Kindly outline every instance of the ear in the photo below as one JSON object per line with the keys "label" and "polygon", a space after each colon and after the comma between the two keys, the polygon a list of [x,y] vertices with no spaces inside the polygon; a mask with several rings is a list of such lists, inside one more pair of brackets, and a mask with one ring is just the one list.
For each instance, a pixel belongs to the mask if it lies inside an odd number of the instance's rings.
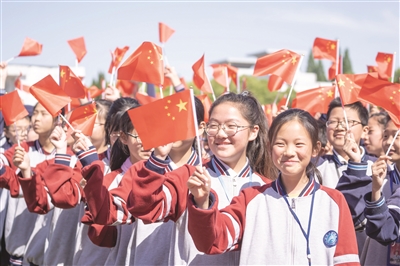
{"label": "ear", "polygon": [[259,126],[258,125],[254,125],[253,127],[249,129],[249,136],[248,140],[251,141],[255,140],[257,138],[259,130]]}
{"label": "ear", "polygon": [[363,126],[362,130],[361,139],[362,139],[366,138],[368,134],[369,128],[368,126]]}
{"label": "ear", "polygon": [[321,142],[319,141],[317,141],[317,146],[316,144],[315,150],[314,148],[311,155],[313,156],[311,157],[316,157],[319,153],[321,150]]}
{"label": "ear", "polygon": [[119,141],[120,140],[122,144],[127,145],[128,143],[128,137],[125,133],[121,132],[119,137]]}
{"label": "ear", "polygon": [[203,134],[205,131],[206,123],[203,121],[199,124],[198,129],[198,136],[204,135]]}

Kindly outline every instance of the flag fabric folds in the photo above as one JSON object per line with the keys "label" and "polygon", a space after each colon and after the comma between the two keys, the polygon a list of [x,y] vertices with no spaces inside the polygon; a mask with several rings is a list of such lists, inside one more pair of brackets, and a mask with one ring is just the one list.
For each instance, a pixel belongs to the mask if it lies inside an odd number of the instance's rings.
{"label": "flag fabric folds", "polygon": [[26,37],[24,41],[23,47],[18,56],[33,56],[41,54],[43,45],[38,43],[38,42],[30,38]]}
{"label": "flag fabric folds", "polygon": [[88,94],[92,100],[93,99],[94,99],[99,96],[103,93],[103,90],[98,88],[94,85],[87,88],[86,89],[86,94]]}
{"label": "flag fabric folds", "polygon": [[269,74],[272,75],[276,75],[282,78],[286,83],[291,84],[297,69],[299,63],[300,55],[292,51],[284,49],[271,54],[258,58],[254,68],[253,76],[261,76]]}
{"label": "flag fabric folds", "polygon": [[[353,103],[359,101],[358,95],[359,95],[360,90],[363,85],[364,81],[369,74],[338,74],[336,78],[336,81],[341,100],[344,105]],[[378,76],[375,74],[370,74],[371,75]]]}
{"label": "flag fabric folds", "polygon": [[[332,80],[335,79],[336,73],[336,61],[334,61],[331,66],[328,71],[328,80]],[[338,69],[339,69],[337,73],[340,74],[342,73],[342,58],[343,57],[339,56]]]}
{"label": "flag fabric folds", "polygon": [[64,90],[67,95],[73,98],[79,98],[84,99],[86,96],[86,91],[85,87],[82,83],[81,79],[75,75],[69,67],[60,65],[59,68],[59,81],[60,87]]}
{"label": "flag fabric folds", "polygon": [[166,43],[168,40],[172,35],[172,34],[176,31],[165,24],[161,22],[159,22],[159,41],[162,43]]}
{"label": "flag fabric folds", "polygon": [[325,87],[321,87],[307,90],[296,93],[296,98],[294,99],[292,104],[292,108],[298,108],[307,111],[312,115],[314,115],[318,112],[322,114],[327,113],[329,104],[334,98],[335,90],[335,86],[329,86]]}
{"label": "flag fabric folds", "polygon": [[229,86],[228,73],[227,67],[222,65],[211,65],[213,69],[213,76],[215,81],[219,84],[225,88],[226,88]]}
{"label": "flag fabric folds", "polygon": [[54,117],[58,115],[59,111],[69,103],[71,102],[71,98],[66,94],[50,75],[49,75],[44,78],[30,87],[30,92],[47,111]]}
{"label": "flag fabric folds", "polygon": [[130,80],[150,83],[158,86],[164,84],[164,70],[162,50],[160,46],[158,46],[151,42],[143,42],[141,46],[135,50],[133,54],[127,58],[125,62],[119,67],[118,72],[118,79],[123,80]]}
{"label": "flag fabric folds", "polygon": [[0,96],[0,111],[2,112],[6,125],[9,126],[20,119],[30,114],[28,112],[25,108],[18,93],[19,92],[15,90],[11,92]]}
{"label": "flag fabric folds", "polygon": [[337,41],[320,38],[316,38],[313,45],[312,52],[315,59],[327,59],[336,62],[337,52]]}
{"label": "flag fabric folds", "polygon": [[140,104],[141,105],[145,105],[152,102],[156,101],[157,99],[153,97],[143,94],[139,92],[137,93],[136,93],[135,97],[138,101]]}
{"label": "flag fabric folds", "polygon": [[192,67],[192,68],[194,72],[193,78],[193,82],[196,86],[198,88],[204,92],[207,93],[213,93],[213,90],[211,86],[207,76],[205,72],[204,59],[204,53],[203,55]]}
{"label": "flag fabric folds", "polygon": [[374,72],[378,72],[378,67],[376,66],[367,65],[367,72],[370,73]]}
{"label": "flag fabric folds", "polygon": [[83,37],[80,37],[75,39],[69,40],[67,41],[74,53],[79,64],[83,58],[86,54],[87,52],[84,39]]}
{"label": "flag fabric folds", "polygon": [[93,131],[98,112],[97,111],[96,106],[94,102],[92,102],[92,103],[80,106],[72,111],[69,119],[69,123],[72,125],[75,130],[81,130],[82,133],[86,136],[91,136]]}
{"label": "flag fabric folds", "polygon": [[270,92],[276,91],[280,90],[284,82],[282,78],[276,75],[272,75],[269,77],[268,84],[269,85],[267,85]]}
{"label": "flag fabric folds", "polygon": [[386,80],[387,80],[392,77],[393,64],[394,54],[390,54],[386,53],[378,52],[377,57],[376,55],[377,71],[379,75],[379,78]]}
{"label": "flag fabric folds", "polygon": [[118,47],[113,51],[115,52],[111,52],[112,59],[111,63],[109,67],[108,73],[111,74],[114,67],[117,68],[120,64],[125,54],[129,48],[130,47],[126,46],[122,48],[118,48]]}
{"label": "flag fabric folds", "polygon": [[193,138],[196,136],[194,111],[193,101],[194,102],[192,90],[185,90],[180,92],[140,107],[135,108],[128,111],[131,120],[142,142],[144,149],[149,149],[177,141]]}
{"label": "flag fabric folds", "polygon": [[390,115],[396,125],[400,125],[400,84],[396,83],[392,83],[388,81],[382,80],[369,74],[365,77],[362,87],[358,96],[365,101],[371,104],[384,108]]}

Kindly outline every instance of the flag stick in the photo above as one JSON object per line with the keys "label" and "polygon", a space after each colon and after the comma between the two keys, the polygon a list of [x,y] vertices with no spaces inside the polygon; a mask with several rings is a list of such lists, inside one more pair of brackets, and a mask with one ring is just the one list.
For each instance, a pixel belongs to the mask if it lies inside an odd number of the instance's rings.
{"label": "flag stick", "polygon": [[161,85],[159,87],[161,100],[163,97],[163,86]]}
{"label": "flag stick", "polygon": [[391,81],[393,84],[394,80],[395,66],[395,64],[396,52],[395,51],[393,55],[392,70]]}
{"label": "flag stick", "polygon": [[173,93],[173,86],[171,86],[173,85],[169,86],[169,95],[172,95]]}
{"label": "flag stick", "polygon": [[6,61],[7,64],[16,58],[15,56],[13,57],[12,57],[7,60]]}
{"label": "flag stick", "polygon": [[60,113],[59,116],[60,114],[60,116],[67,124],[74,132],[75,130],[73,127],[64,116]]}
{"label": "flag stick", "polygon": [[230,87],[229,89],[230,81],[230,80],[228,76],[228,70],[226,66],[224,70],[225,70],[225,77],[227,86],[226,90],[227,88],[227,92],[230,92]]}
{"label": "flag stick", "polygon": [[198,135],[198,124],[196,110],[195,104],[194,97],[193,89],[190,89],[190,97],[192,105],[193,117],[195,127],[196,137],[196,143],[198,148],[199,164],[202,168],[202,154],[200,138]]}
{"label": "flag stick", "polygon": [[304,55],[301,55],[298,66],[297,67],[295,74],[292,81],[291,86],[286,102],[285,106],[287,107],[289,102],[292,91],[293,91],[294,85],[296,81],[297,76],[299,72],[301,65]]}
{"label": "flag stick", "polygon": [[398,129],[388,149],[389,150],[387,150],[385,155],[387,156],[395,141],[400,131],[400,129]]}
{"label": "flag stick", "polygon": [[15,132],[16,132],[16,136],[17,142],[19,147],[21,147],[20,143],[19,136],[18,132],[16,128],[16,122],[13,123],[13,124]]}
{"label": "flag stick", "polygon": [[[336,60],[336,75],[338,75],[339,67],[339,39],[337,39],[337,45]],[[336,85],[335,92],[335,98],[339,96],[339,92],[337,87]]]}
{"label": "flag stick", "polygon": [[[346,125],[346,128],[348,132],[349,130],[349,126],[347,117],[347,113],[346,113],[342,98],[340,97],[340,93],[339,95],[340,99],[343,112]],[[337,91],[339,91],[337,85],[338,87],[337,83],[335,83],[335,87]]]}
{"label": "flag stick", "polygon": [[145,93],[145,84],[147,83],[143,82],[142,81],[140,88],[139,87],[139,92],[144,93]]}
{"label": "flag stick", "polygon": [[114,67],[116,66],[113,66],[111,75],[109,84],[110,84],[111,87],[113,87],[113,82],[116,68]]}
{"label": "flag stick", "polygon": [[212,91],[213,101],[217,100],[216,99],[216,98],[213,88],[209,79],[206,73],[205,74],[205,78],[206,76],[207,82],[208,82],[210,87]]}
{"label": "flag stick", "polygon": [[238,95],[240,92],[240,78],[238,72],[236,75],[237,92]]}

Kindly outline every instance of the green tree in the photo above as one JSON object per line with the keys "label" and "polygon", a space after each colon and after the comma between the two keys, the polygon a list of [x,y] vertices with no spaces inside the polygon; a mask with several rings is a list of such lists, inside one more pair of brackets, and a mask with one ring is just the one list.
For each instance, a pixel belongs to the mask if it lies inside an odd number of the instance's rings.
{"label": "green tree", "polygon": [[400,68],[399,68],[395,71],[394,76],[393,82],[396,83],[400,83]]}
{"label": "green tree", "polygon": [[104,79],[105,81],[105,74],[103,72],[99,72],[98,74],[98,78],[97,79],[93,79],[92,81],[92,85],[90,86],[94,86],[93,85],[97,87],[98,88],[102,88],[102,84],[101,84]]}
{"label": "green tree", "polygon": [[325,71],[321,60],[319,60],[317,66],[316,70],[317,71],[313,72],[317,74],[317,81],[319,81],[323,82],[327,81],[326,74],[325,76]]}
{"label": "green tree", "polygon": [[343,74],[354,74],[354,72],[353,72],[350,58],[349,53],[349,51],[346,47],[345,52],[343,58]]}
{"label": "green tree", "polygon": [[316,66],[314,58],[312,52],[312,50],[310,50],[310,51],[307,64],[307,70],[306,70],[307,72],[316,73],[315,70],[316,70]]}

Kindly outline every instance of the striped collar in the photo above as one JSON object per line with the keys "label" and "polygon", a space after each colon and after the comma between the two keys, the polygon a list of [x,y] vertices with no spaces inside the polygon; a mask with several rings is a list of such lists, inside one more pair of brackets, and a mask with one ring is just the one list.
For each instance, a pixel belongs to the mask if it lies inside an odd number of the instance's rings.
{"label": "striped collar", "polygon": [[[348,161],[346,160],[333,149],[333,158],[336,164],[340,166],[349,164],[348,163]],[[361,151],[361,161],[365,161],[365,155],[366,155],[364,147],[360,146],[359,147]]]}
{"label": "striped collar", "polygon": [[251,166],[250,166],[248,158],[246,158],[246,162],[243,168],[237,173],[227,165],[214,156],[212,156],[212,157],[209,164],[214,172],[218,173],[218,172],[222,175],[231,176],[235,176],[244,178],[245,177],[250,177],[252,174]]}
{"label": "striped collar", "polygon": [[54,155],[56,154],[56,150],[55,147],[51,153],[47,153],[47,152],[43,150],[41,144],[40,145],[39,140],[36,140],[34,143],[36,149],[40,154],[49,155]]}
{"label": "striped collar", "polygon": [[[310,178],[309,176],[309,181],[301,192],[298,197],[303,197],[311,195],[313,193],[314,189],[319,189],[320,185],[316,182],[314,178],[311,176]],[[278,179],[273,182],[273,187],[279,195],[283,196],[287,196],[287,194],[283,185],[281,175],[280,173]]]}
{"label": "striped collar", "polygon": [[[192,146],[191,153],[191,154],[186,164],[194,166],[200,164],[200,161],[196,151]],[[166,172],[170,172],[178,168],[174,162],[169,158],[168,158],[170,161],[168,165],[166,167]]]}

